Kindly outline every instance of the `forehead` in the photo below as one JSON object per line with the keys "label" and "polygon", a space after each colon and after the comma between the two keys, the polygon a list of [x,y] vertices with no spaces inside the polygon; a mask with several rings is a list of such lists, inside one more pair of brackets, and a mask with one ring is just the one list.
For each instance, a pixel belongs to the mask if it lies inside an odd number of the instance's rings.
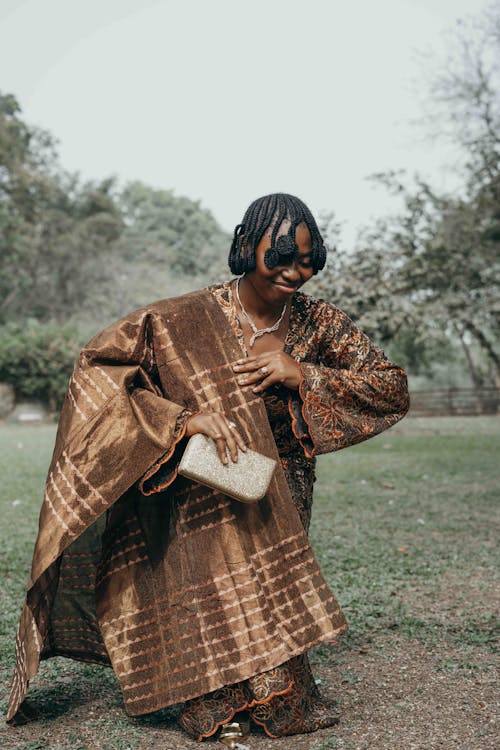
{"label": "forehead", "polygon": [[[310,249],[312,246],[312,241],[310,232],[305,222],[301,222],[296,228],[295,236],[295,240],[299,247],[299,250]],[[276,238],[288,234],[290,229],[291,223],[290,219],[286,218],[280,225],[277,231]],[[267,228],[264,236],[270,240],[274,225],[272,222],[268,228]]]}

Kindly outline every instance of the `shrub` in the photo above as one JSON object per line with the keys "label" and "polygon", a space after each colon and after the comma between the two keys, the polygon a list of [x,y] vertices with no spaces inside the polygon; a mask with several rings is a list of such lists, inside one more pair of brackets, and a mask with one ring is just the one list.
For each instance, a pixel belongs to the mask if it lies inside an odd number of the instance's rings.
{"label": "shrub", "polygon": [[77,327],[73,324],[40,323],[34,319],[21,323],[8,323],[0,328],[0,381],[12,385],[17,399],[34,398],[43,401],[52,412],[61,406],[76,357],[81,347],[80,335]]}

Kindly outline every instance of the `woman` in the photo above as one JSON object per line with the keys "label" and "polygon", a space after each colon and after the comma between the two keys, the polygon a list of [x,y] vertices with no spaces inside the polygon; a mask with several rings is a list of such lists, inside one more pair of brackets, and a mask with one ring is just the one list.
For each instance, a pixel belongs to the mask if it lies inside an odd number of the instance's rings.
{"label": "woman", "polygon": [[[40,659],[60,655],[112,665],[122,688],[127,712],[137,715],[182,702],[181,726],[199,741],[217,734],[229,746],[245,734],[244,723],[249,717],[271,737],[310,731],[334,723],[338,716],[320,699],[305,654],[312,646],[335,639],[348,625],[322,575],[307,540],[316,454],[336,450],[364,440],[391,426],[408,411],[406,376],[336,307],[297,290],[325,265],[326,253],[318,228],[308,208],[293,195],[273,194],[254,201],[236,228],[229,257],[230,270],[240,277],[175,299],[158,302],[123,319],[94,338],[82,352],[71,379],[61,417],[42,510],[29,587],[17,638],[17,661],[8,715],[9,720],[19,711]],[[247,506],[177,475],[177,466],[189,436],[202,432],[214,439],[221,461],[235,460],[247,446],[279,460],[266,498]]]}

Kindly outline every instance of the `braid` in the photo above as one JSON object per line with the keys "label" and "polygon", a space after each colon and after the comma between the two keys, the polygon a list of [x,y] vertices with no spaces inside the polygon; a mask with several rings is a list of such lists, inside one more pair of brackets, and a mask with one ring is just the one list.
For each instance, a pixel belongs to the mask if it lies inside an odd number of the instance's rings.
{"label": "braid", "polygon": [[284,193],[276,193],[261,197],[253,202],[248,208],[241,223],[235,227],[233,238],[228,258],[229,266],[233,274],[239,275],[254,270],[256,266],[255,250],[268,228],[272,225],[270,257],[279,258],[281,236],[278,242],[278,249],[274,250],[277,243],[277,233],[284,220],[288,219],[290,223],[290,228],[287,235],[295,243],[295,234],[297,226],[304,222],[310,231],[312,246],[311,263],[315,274],[324,267],[326,260],[326,249],[317,225],[308,207],[297,197]]}

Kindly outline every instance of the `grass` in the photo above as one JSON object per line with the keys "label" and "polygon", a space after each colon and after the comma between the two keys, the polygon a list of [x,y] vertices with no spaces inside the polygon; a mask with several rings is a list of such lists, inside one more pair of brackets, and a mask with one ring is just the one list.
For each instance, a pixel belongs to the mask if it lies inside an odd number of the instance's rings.
{"label": "grass", "polygon": [[[498,565],[494,519],[498,502],[497,468],[500,443],[500,419],[494,418],[407,419],[390,431],[363,444],[320,459],[316,481],[311,538],[321,566],[348,617],[351,629],[336,648],[319,647],[312,657],[320,665],[341,664],[342,683],[361,689],[358,673],[345,664],[351,650],[385,648],[392,638],[433,647],[446,646],[458,649],[436,664],[435,669],[444,674],[477,673],[477,654],[490,654],[494,648],[495,622],[490,599]],[[137,720],[126,717],[112,670],[62,659],[53,659],[43,663],[29,695],[42,713],[35,734],[11,737],[8,730],[0,730],[2,747],[30,750],[67,748],[125,750],[141,747],[141,735],[156,722],[154,717]],[[43,486],[55,435],[55,426],[21,426],[0,424],[0,469],[3,480],[0,492],[1,529],[0,534],[0,652],[2,691],[1,711],[5,709],[14,653],[14,637],[30,565]],[[330,734],[307,746],[318,749],[351,747]]]}
{"label": "grass", "polygon": [[[321,567],[337,593],[350,622],[349,644],[371,638],[378,633],[397,629],[406,636],[420,638],[431,644],[439,640],[493,646],[495,619],[487,609],[468,605],[464,582],[484,601],[498,565],[494,518],[498,510],[498,485],[495,481],[500,439],[500,420],[457,419],[453,420],[408,420],[399,427],[355,448],[328,457],[322,465],[315,491],[314,519],[311,536]],[[435,433],[422,430],[426,423]]]}

